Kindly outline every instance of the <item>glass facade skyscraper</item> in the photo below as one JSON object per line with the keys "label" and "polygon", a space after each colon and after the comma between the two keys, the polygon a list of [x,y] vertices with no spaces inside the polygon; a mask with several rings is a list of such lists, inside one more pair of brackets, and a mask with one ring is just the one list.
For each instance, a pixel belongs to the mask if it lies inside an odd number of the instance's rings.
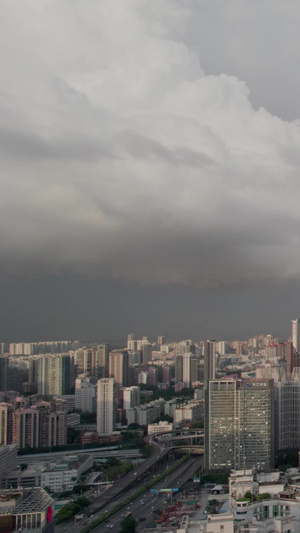
{"label": "glass facade skyscraper", "polygon": [[210,380],[208,386],[206,417],[205,452],[206,469],[232,468],[236,469],[258,467],[272,467],[274,459],[274,390],[272,380],[244,380],[227,379],[222,380]]}

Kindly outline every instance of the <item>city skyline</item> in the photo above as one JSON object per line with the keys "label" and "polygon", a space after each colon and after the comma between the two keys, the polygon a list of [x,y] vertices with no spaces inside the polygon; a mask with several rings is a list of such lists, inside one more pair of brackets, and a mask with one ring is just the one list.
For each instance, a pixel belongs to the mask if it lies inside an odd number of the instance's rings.
{"label": "city skyline", "polygon": [[300,239],[299,198],[300,108],[299,102],[300,76],[298,70],[300,6],[277,0],[271,3],[239,1],[148,0],[122,0],[94,2],[31,0],[24,5],[13,1],[0,4],[1,51],[0,148],[2,163],[0,225],[0,339],[80,338],[118,343],[130,331],[171,338],[246,338],[264,331],[286,338],[290,335],[290,320],[300,315],[299,243]]}

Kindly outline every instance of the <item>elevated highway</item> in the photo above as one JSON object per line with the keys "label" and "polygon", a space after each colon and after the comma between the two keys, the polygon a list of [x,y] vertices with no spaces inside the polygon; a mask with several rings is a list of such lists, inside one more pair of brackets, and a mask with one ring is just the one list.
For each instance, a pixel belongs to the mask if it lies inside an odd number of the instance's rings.
{"label": "elevated highway", "polygon": [[[184,429],[182,430],[175,430],[168,432],[163,432],[152,435],[149,436],[149,443],[153,444],[155,442],[161,446],[164,450],[169,449],[182,449],[191,453],[204,454],[204,433],[202,429]],[[182,441],[182,444],[179,442]]]}

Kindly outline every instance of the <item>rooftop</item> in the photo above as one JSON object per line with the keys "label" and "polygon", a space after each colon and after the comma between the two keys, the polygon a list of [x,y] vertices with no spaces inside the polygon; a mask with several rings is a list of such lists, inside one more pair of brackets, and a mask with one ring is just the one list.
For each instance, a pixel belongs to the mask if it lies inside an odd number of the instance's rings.
{"label": "rooftop", "polygon": [[[5,502],[7,503],[15,501],[17,505],[10,511],[14,514],[31,513],[36,512],[40,512],[46,509],[54,503],[51,497],[44,489],[40,488],[32,488],[28,489],[20,488],[16,489],[0,490],[0,502]],[[7,506],[3,510],[4,513],[7,514]]]}

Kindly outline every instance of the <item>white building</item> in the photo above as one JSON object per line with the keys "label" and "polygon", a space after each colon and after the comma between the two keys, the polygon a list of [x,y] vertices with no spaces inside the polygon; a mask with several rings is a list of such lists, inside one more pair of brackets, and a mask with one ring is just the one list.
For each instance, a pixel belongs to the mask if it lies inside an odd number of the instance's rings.
{"label": "white building", "polygon": [[132,387],[127,387],[122,389],[123,401],[123,408],[126,412],[127,425],[128,424],[133,422],[128,422],[128,416],[127,414],[129,409],[131,409],[140,405],[140,388],[137,386],[130,386]]}
{"label": "white building", "polygon": [[148,403],[148,404],[133,408],[128,409],[127,414],[127,421],[128,425],[132,423],[138,423],[139,425],[146,426],[151,423],[156,419],[160,417],[164,412],[164,408],[165,400],[159,399]]}
{"label": "white building", "polygon": [[44,470],[41,474],[41,487],[49,487],[52,492],[59,492],[72,490],[79,480],[81,474],[93,466],[93,457],[91,456],[71,456],[65,460],[60,462],[50,463],[46,464]]}
{"label": "white building", "polygon": [[108,435],[113,433],[115,424],[116,402],[116,386],[114,378],[104,378],[97,381],[97,431],[99,435]]}
{"label": "white building", "polygon": [[179,422],[183,420],[197,421],[203,419],[203,410],[204,410],[202,401],[194,401],[182,406],[178,407],[174,410],[174,417],[173,419],[175,423]]}
{"label": "white building", "polygon": [[182,381],[185,383],[185,387],[189,388],[191,384],[191,353],[185,353],[183,354],[182,363]]}
{"label": "white building", "polygon": [[75,381],[75,409],[79,409],[83,412],[87,412],[91,413],[96,411],[96,394],[97,386],[91,383],[89,378],[77,378]]}
{"label": "white building", "polygon": [[130,386],[132,387],[127,387],[122,389],[123,395],[123,409],[127,410],[133,407],[139,406],[140,404],[140,388],[137,386]]}
{"label": "white building", "polygon": [[48,354],[38,358],[38,394],[47,395],[60,395],[69,394],[71,384],[74,374],[73,359],[67,354]]}
{"label": "white building", "polygon": [[156,434],[165,432],[169,432],[173,430],[173,424],[165,421],[159,421],[158,423],[148,424],[148,435]]}
{"label": "white building", "polygon": [[148,372],[144,371],[141,371],[138,375],[138,383],[141,384],[147,384],[148,380]]}
{"label": "white building", "polygon": [[294,319],[296,320],[292,320],[292,340],[294,349],[299,353],[299,332],[300,320],[298,319]]}

